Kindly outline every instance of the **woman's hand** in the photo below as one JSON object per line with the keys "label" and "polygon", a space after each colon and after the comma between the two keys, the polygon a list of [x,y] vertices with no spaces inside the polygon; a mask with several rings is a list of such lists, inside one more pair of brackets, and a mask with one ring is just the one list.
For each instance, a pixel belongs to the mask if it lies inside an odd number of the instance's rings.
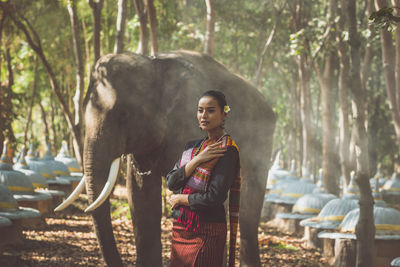
{"label": "woman's hand", "polygon": [[175,194],[173,195],[172,195],[169,201],[172,207],[172,209],[176,207],[177,206],[182,205],[187,206],[189,205],[188,198],[189,195],[185,194]]}
{"label": "woman's hand", "polygon": [[222,148],[217,147],[222,144],[222,140],[213,144],[209,145],[201,152],[185,165],[185,177],[189,177],[192,174],[196,167],[202,163],[206,162],[218,157],[222,157],[227,150],[227,148],[226,147]]}
{"label": "woman's hand", "polygon": [[222,141],[220,141],[213,144],[207,146],[203,151],[199,153],[196,157],[199,163],[203,163],[211,160],[215,158],[222,157],[227,150],[227,148],[225,147],[221,148],[218,146],[222,144]]}

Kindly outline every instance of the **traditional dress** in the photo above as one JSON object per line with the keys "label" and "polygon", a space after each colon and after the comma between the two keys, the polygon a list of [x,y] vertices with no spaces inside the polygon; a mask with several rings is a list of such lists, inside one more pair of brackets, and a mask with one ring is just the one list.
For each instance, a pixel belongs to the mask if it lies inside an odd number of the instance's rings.
{"label": "traditional dress", "polygon": [[222,141],[221,147],[228,148],[223,156],[199,165],[190,177],[185,178],[185,165],[195,156],[211,144],[217,141],[206,139],[190,142],[185,146],[185,150],[180,159],[166,177],[168,188],[176,193],[188,194],[189,206],[178,206],[171,212],[174,219],[171,253],[171,267],[215,266],[222,267],[227,230],[224,203],[229,194],[229,215],[230,233],[229,256],[229,266],[234,266],[236,240],[238,221],[240,193],[240,164],[238,147],[228,134],[218,139]]}

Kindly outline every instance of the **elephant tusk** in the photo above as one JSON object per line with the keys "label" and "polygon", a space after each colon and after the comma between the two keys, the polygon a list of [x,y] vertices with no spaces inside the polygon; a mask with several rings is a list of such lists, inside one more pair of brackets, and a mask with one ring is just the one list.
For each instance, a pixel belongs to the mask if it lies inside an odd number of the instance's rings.
{"label": "elephant tusk", "polygon": [[66,200],[54,209],[55,212],[60,211],[64,209],[70,205],[75,200],[79,197],[80,193],[82,193],[85,188],[85,177],[84,175],[81,179],[81,180],[78,185]]}
{"label": "elephant tusk", "polygon": [[95,209],[101,205],[107,198],[111,192],[116,182],[118,175],[120,163],[120,158],[116,158],[112,163],[110,169],[109,175],[106,183],[102,191],[98,197],[90,206],[86,208],[85,212],[93,211]]}

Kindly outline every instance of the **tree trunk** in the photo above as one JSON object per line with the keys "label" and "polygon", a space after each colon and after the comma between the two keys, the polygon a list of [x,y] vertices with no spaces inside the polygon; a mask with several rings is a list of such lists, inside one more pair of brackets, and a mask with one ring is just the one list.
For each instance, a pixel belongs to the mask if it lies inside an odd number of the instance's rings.
{"label": "tree trunk", "polygon": [[[301,112],[297,112],[300,110],[301,104],[301,96],[300,98],[301,92],[301,85],[299,79],[299,74],[298,76],[296,89],[295,87],[296,92],[295,97],[296,95],[295,104],[295,116],[296,122],[295,120],[296,134],[296,161],[299,166],[302,162],[303,154],[303,139],[302,135],[303,131],[303,127],[301,119]],[[290,166],[290,161],[292,160],[291,158],[287,166]]]}
{"label": "tree trunk", "polygon": [[[395,73],[396,85],[395,90],[396,90],[395,94],[397,107],[397,111],[400,112],[400,107],[399,109],[400,101],[400,30],[399,23],[397,23],[396,31],[395,32],[396,48],[395,52],[396,54]],[[400,5],[400,0],[392,0],[392,4],[397,8],[394,8],[394,15],[398,17],[400,16],[400,9],[399,11]],[[400,140],[400,136],[398,136],[398,140]]]}
{"label": "tree trunk", "polygon": [[101,13],[104,2],[104,0],[89,0],[89,4],[92,9],[93,16],[94,22],[93,37],[94,57],[94,65],[100,57],[101,53]]}
{"label": "tree trunk", "polygon": [[[375,53],[372,48],[372,44],[376,34],[370,34],[365,43],[363,42],[364,45],[363,50],[365,50],[361,66],[361,85],[364,91],[368,90],[367,89],[367,83],[370,76],[371,68],[372,64],[371,63]],[[376,155],[376,146],[374,145],[373,138],[375,137],[371,136],[379,129],[372,129],[369,125],[369,118],[371,117],[369,114],[370,111],[375,110],[375,107],[368,105],[374,102],[366,101],[365,118],[365,128],[367,129],[369,148],[369,162],[370,178],[376,173],[377,166]],[[366,0],[366,17],[369,18],[374,10],[374,0]],[[368,29],[371,33],[375,32],[373,25],[370,23],[368,23]],[[372,131],[368,130],[371,129]]]}
{"label": "tree trunk", "polygon": [[310,81],[310,69],[306,62],[306,55],[300,55],[298,58],[299,73],[300,89],[300,111],[302,126],[302,142],[303,146],[302,165],[302,173],[303,173],[307,165],[311,162],[313,142],[312,137],[312,111],[311,104]]}
{"label": "tree trunk", "polygon": [[[335,55],[332,50],[325,58],[323,74],[317,71],[319,83],[321,88],[322,127],[322,164],[323,180],[328,192],[336,195],[339,193],[338,182],[337,184],[338,175],[335,162],[336,161],[335,132],[335,120],[336,122],[335,113],[335,91],[333,81],[334,73]],[[335,16],[336,0],[330,0],[328,13],[327,15],[329,24],[333,22]],[[334,39],[333,32],[329,31],[328,42],[333,43]]]}
{"label": "tree trunk", "polygon": [[152,0],[146,0],[148,13],[147,11],[149,21],[150,23],[150,27],[151,47],[151,54],[153,55],[157,53],[158,51],[158,44],[157,29],[157,25],[156,10],[154,6],[154,1]]}
{"label": "tree trunk", "polygon": [[90,57],[91,59],[90,53],[90,49],[87,34],[86,27],[86,25],[83,18],[82,23],[82,27],[84,40],[85,48],[85,54],[87,65],[86,73],[90,73]]}
{"label": "tree trunk", "polygon": [[364,109],[365,93],[361,85],[360,70],[360,45],[361,43],[357,29],[356,12],[356,0],[348,0],[346,6],[349,25],[349,38],[351,62],[350,75],[350,82],[352,94],[352,107],[354,124],[354,128],[356,132],[357,166],[357,170],[356,181],[360,190],[360,200],[359,198],[360,214],[356,228],[357,246],[357,267],[372,267],[373,257],[373,250],[375,234],[373,206],[374,202],[372,195],[369,179],[368,139],[365,127]]}
{"label": "tree trunk", "polygon": [[[400,117],[398,101],[398,95],[396,83],[395,66],[395,58],[397,61],[397,53],[395,52],[392,40],[392,33],[383,28],[381,30],[381,39],[382,55],[384,75],[385,77],[386,91],[388,96],[389,104],[390,109],[393,121],[397,139],[398,145],[400,145]],[[388,6],[387,0],[375,0],[376,9],[380,9],[383,7]],[[396,43],[400,43],[400,36],[398,36],[398,32],[396,30]]]}
{"label": "tree trunk", "polygon": [[49,144],[50,144],[49,128],[47,118],[46,111],[45,111],[43,106],[40,100],[39,103],[38,102],[41,111],[41,115],[43,124],[43,131],[45,138],[46,145]]}
{"label": "tree trunk", "polygon": [[27,120],[24,131],[24,138],[23,145],[25,148],[28,138],[28,133],[31,121],[33,108],[34,104],[35,96],[36,94],[38,73],[37,69],[38,65],[38,60],[36,56],[35,58],[34,73],[34,77],[31,94],[30,102],[28,111]]}
{"label": "tree trunk", "polygon": [[[3,105],[4,99],[4,95],[3,97],[4,90],[2,85],[0,82],[0,151],[3,151],[3,144],[5,139],[4,136],[3,132],[4,126],[4,121],[3,117],[5,113],[4,112],[3,108],[4,104]],[[0,22],[0,45],[2,42],[2,36],[4,23],[6,16],[6,15],[3,11],[2,16]],[[1,66],[2,60],[2,56],[0,56],[0,65]],[[1,69],[3,69],[0,66],[0,78],[1,76]]]}
{"label": "tree trunk", "polygon": [[262,72],[264,64],[265,56],[270,46],[275,35],[278,24],[280,21],[280,16],[282,12],[286,6],[287,1],[285,1],[281,9],[275,11],[275,22],[269,35],[265,43],[263,50],[261,54],[256,73],[253,84],[254,83],[257,89],[258,88],[259,88],[261,80]]}
{"label": "tree trunk", "polygon": [[[340,64],[339,71],[339,79],[338,83],[339,93],[339,101],[340,105],[339,116],[339,150],[341,170],[343,176],[345,180],[345,187],[349,183],[350,179],[351,166],[350,161],[350,148],[349,150],[350,142],[349,117],[348,97],[349,79],[350,62],[349,61],[347,45],[343,39],[343,33],[345,25],[345,21],[343,16],[340,16],[336,33],[336,38],[338,46],[338,52]],[[341,6],[341,10],[344,11],[345,9],[342,2]]]}
{"label": "tree trunk", "polygon": [[318,77],[321,89],[321,98],[322,120],[322,161],[323,181],[329,193],[338,194],[338,185],[337,181],[338,177],[336,170],[336,166],[335,162],[337,158],[335,155],[336,151],[335,142],[335,120],[336,122],[335,113],[335,92],[333,84],[334,70],[334,56],[332,52],[326,57],[323,74],[319,74]]}
{"label": "tree trunk", "polygon": [[143,1],[144,0],[134,0],[135,8],[139,18],[140,26],[140,40],[137,52],[144,55],[148,55],[148,41],[147,20],[147,16]]}
{"label": "tree trunk", "polygon": [[[16,139],[12,127],[12,121],[14,117],[12,109],[12,100],[15,96],[12,90],[14,83],[14,76],[12,66],[12,61],[10,53],[10,49],[8,46],[5,50],[5,53],[4,57],[6,61],[7,66],[6,64],[8,79],[5,86],[1,86],[0,97],[0,106],[1,110],[0,117],[0,127],[1,137],[2,141],[8,140],[10,146],[14,146]],[[13,158],[9,156],[11,163],[13,163]]]}
{"label": "tree trunk", "polygon": [[[302,126],[302,171],[303,173],[308,163],[311,163],[313,146],[313,135],[312,114],[310,86],[310,76],[311,68],[308,62],[308,56],[307,51],[304,51],[301,55],[297,56],[297,62],[299,74],[300,100],[300,115]],[[292,18],[293,31],[297,32],[305,28],[308,22],[310,16],[309,12],[309,8],[305,8],[309,5],[302,0],[297,0],[295,1],[289,1],[289,8],[291,12]],[[308,44],[304,44],[305,48]]]}
{"label": "tree trunk", "polygon": [[54,100],[53,102],[53,97],[50,97],[50,106],[51,110],[50,115],[50,128],[52,135],[53,138],[50,140],[52,140],[51,145],[52,143],[52,150],[55,155],[57,152],[57,133],[55,121],[56,110]]}
{"label": "tree trunk", "polygon": [[205,0],[207,8],[207,28],[204,43],[204,53],[209,54],[207,55],[213,56],[214,52],[215,29],[216,14],[215,13],[215,0]]}
{"label": "tree trunk", "polygon": [[126,21],[127,1],[128,0],[118,0],[118,8],[117,23],[116,27],[117,31],[116,35],[116,39],[114,47],[114,53],[122,53],[124,48],[124,38]]}
{"label": "tree trunk", "polygon": [[[83,144],[83,138],[84,134],[83,129],[83,118],[84,120],[83,109],[84,86],[85,73],[84,60],[80,40],[81,40],[80,33],[79,21],[77,11],[77,0],[68,0],[68,10],[71,24],[73,40],[73,44],[76,68],[76,89],[74,98],[73,98],[75,113],[74,127],[76,128],[79,133],[80,138],[79,143]],[[73,143],[75,152],[80,150],[78,142],[74,141]],[[78,162],[82,165],[82,161],[81,156],[77,157]],[[80,152],[79,155],[81,155],[83,151]],[[54,139],[56,138],[54,135]]]}

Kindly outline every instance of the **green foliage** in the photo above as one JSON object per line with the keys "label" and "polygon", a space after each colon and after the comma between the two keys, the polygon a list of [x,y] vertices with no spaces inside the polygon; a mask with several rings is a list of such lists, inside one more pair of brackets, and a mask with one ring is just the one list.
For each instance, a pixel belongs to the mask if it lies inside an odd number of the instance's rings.
{"label": "green foliage", "polygon": [[131,216],[128,202],[126,201],[128,200],[120,199],[112,199],[110,200],[111,206],[111,219],[115,219],[123,217],[127,219],[131,219]]}
{"label": "green foliage", "polygon": [[[276,34],[266,54],[260,90],[274,110],[278,118],[274,141],[275,147],[282,147],[286,157],[294,154],[290,143],[301,130],[296,128],[296,117],[299,113],[294,104],[295,92],[299,85],[297,60],[299,55],[306,55],[308,59],[313,58],[318,66],[322,68],[324,56],[329,52],[337,50],[335,41],[326,41],[325,33],[335,33],[335,25],[342,14],[338,13],[332,22],[328,22],[326,1],[308,0],[303,3],[306,7],[302,14],[303,26],[296,29],[293,18],[294,2],[289,0],[280,14],[275,13],[284,5],[285,1],[250,0],[244,1],[221,0],[216,2],[215,50],[214,57],[231,71],[239,74],[250,81],[254,78],[265,43],[274,25],[278,21]],[[44,52],[52,67],[60,84],[64,99],[74,114],[72,99],[75,93],[76,73],[72,47],[72,34],[67,6],[68,0],[44,0],[40,1],[14,0],[18,13],[28,19],[40,38]],[[381,63],[379,33],[368,28],[368,17],[364,15],[365,9],[364,2],[358,6],[362,48],[362,57],[367,46],[372,47],[374,57],[371,63],[371,74],[368,78],[367,87],[367,101],[370,126],[376,128],[372,142],[376,143],[376,156],[385,171],[391,172],[393,163],[399,153],[396,145],[390,111],[386,103]],[[170,0],[155,0],[158,23],[159,51],[184,49],[202,51],[206,28],[206,6],[204,1]],[[22,142],[34,78],[35,54],[28,45],[24,35],[6,18],[2,39],[3,47],[9,47],[12,55],[15,80],[13,92],[19,97],[12,100],[13,128],[18,142]],[[62,139],[69,139],[70,135],[62,110],[51,88],[46,70],[39,60],[37,75],[37,90],[33,112],[33,122],[29,135],[37,142],[43,143],[43,123],[37,103],[41,101],[49,118],[54,114],[52,122],[56,131],[56,138],[58,147]],[[93,63],[93,14],[88,2],[83,0],[76,0],[81,32],[81,45],[84,55],[87,80]],[[105,0],[102,12],[102,54],[112,52],[115,40],[116,29],[117,5],[115,0]],[[139,20],[132,2],[128,1],[127,19],[125,39],[125,51],[137,51],[140,34]],[[319,85],[315,73],[311,68],[310,86],[312,90],[312,101],[316,138],[321,140]],[[393,15],[393,8],[388,7],[371,14],[370,21],[375,25],[393,30],[398,18]],[[7,70],[4,59],[0,65],[0,77],[2,81],[7,81]],[[348,32],[343,32],[344,41],[348,41]]]}
{"label": "green foliage", "polygon": [[296,251],[299,249],[299,248],[289,244],[287,244],[283,242],[278,242],[280,243],[274,243],[268,246],[272,248],[287,250]]}
{"label": "green foliage", "polygon": [[369,18],[372,24],[376,26],[376,27],[383,28],[389,31],[393,31],[397,28],[397,23],[400,22],[400,17],[394,16],[393,13],[394,9],[391,7],[384,7],[380,9],[380,10],[372,12],[372,13]]}

